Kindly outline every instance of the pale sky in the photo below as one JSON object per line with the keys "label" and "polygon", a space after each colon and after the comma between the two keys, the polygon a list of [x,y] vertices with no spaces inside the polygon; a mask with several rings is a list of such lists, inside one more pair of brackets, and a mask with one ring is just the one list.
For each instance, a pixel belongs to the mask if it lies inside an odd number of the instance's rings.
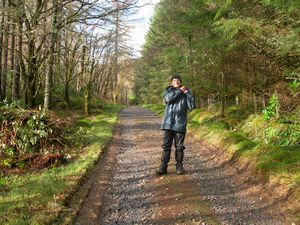
{"label": "pale sky", "polygon": [[139,56],[140,56],[139,50],[140,52],[142,45],[143,45],[145,40],[144,39],[147,32],[149,28],[150,23],[150,19],[154,12],[155,3],[156,4],[161,0],[142,0],[140,1],[143,5],[143,2],[151,2],[152,4],[147,5],[139,9],[138,13],[135,16],[135,18],[140,18],[139,22],[136,23],[134,28],[132,28],[131,35],[130,35],[132,40],[130,41],[129,42],[135,50],[135,54]]}

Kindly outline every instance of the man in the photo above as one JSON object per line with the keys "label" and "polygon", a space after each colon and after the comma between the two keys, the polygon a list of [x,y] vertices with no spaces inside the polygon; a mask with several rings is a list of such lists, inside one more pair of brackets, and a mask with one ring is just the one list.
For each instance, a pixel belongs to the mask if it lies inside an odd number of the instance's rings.
{"label": "man", "polygon": [[183,163],[182,165],[184,154],[184,142],[186,130],[187,120],[187,111],[195,108],[194,98],[188,88],[182,85],[182,80],[179,75],[175,75],[170,78],[171,85],[167,87],[164,93],[164,101],[166,105],[165,110],[163,121],[161,128],[164,132],[163,140],[163,144],[162,146],[163,150],[161,158],[161,164],[158,171],[157,170],[157,175],[162,175],[167,173],[167,169],[170,158],[172,144],[174,139],[175,150],[176,168],[177,175],[180,175],[184,173]]}

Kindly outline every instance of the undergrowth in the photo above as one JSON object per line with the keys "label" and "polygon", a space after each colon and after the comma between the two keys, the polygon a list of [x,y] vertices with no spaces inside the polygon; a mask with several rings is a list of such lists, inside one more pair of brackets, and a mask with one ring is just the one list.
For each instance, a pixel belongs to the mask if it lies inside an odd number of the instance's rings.
{"label": "undergrowth", "polygon": [[[25,110],[19,116],[25,120],[20,119],[23,123],[24,129],[28,129],[26,121],[32,120],[35,115],[38,122],[43,121],[44,125],[38,128],[47,128],[45,132],[52,128],[52,132],[46,134],[50,136],[38,138],[35,145],[29,145],[25,152],[21,146],[12,145],[14,156],[13,163],[6,167],[2,165],[0,177],[0,224],[52,224],[59,215],[66,210],[65,205],[65,201],[74,191],[79,184],[83,176],[90,170],[101,154],[104,147],[111,137],[114,126],[117,120],[117,116],[121,106],[106,104],[102,102],[94,108],[92,116],[87,117],[83,117],[81,112],[63,110],[53,115],[39,117],[39,111]],[[24,161],[25,165],[21,168],[19,164],[15,163],[20,157],[20,155],[35,155],[35,159],[40,162],[47,162],[47,164],[43,163],[39,166],[32,167],[34,160],[30,161]],[[57,142],[50,142],[49,139],[55,134],[63,135],[55,137],[61,139]],[[57,127],[63,133],[54,133]],[[18,116],[9,111],[7,115],[13,115]],[[48,159],[44,158],[50,155],[54,157]],[[16,111],[24,109],[13,109]],[[53,156],[58,153],[62,154],[60,155]],[[95,101],[96,105],[100,101]]]}

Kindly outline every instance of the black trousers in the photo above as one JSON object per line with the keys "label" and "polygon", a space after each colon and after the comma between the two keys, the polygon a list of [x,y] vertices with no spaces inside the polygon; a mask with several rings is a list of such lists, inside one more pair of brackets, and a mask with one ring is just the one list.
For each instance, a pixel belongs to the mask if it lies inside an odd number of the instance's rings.
{"label": "black trousers", "polygon": [[184,145],[185,133],[181,133],[174,131],[168,130],[164,130],[163,142],[162,146],[163,150],[161,158],[161,162],[164,163],[168,163],[170,159],[171,150],[173,142],[174,142],[175,148],[175,159],[177,162],[181,162],[183,161],[184,153],[185,146]]}

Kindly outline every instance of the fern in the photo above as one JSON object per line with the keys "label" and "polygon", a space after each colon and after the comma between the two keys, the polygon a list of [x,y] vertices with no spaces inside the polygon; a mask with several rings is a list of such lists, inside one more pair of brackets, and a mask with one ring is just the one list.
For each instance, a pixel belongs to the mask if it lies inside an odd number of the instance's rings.
{"label": "fern", "polygon": [[232,0],[225,0],[225,2],[223,1],[221,1],[222,6],[217,12],[214,18],[215,21],[219,19],[222,15],[223,16],[224,13],[228,11],[230,6],[231,6],[232,2]]}

